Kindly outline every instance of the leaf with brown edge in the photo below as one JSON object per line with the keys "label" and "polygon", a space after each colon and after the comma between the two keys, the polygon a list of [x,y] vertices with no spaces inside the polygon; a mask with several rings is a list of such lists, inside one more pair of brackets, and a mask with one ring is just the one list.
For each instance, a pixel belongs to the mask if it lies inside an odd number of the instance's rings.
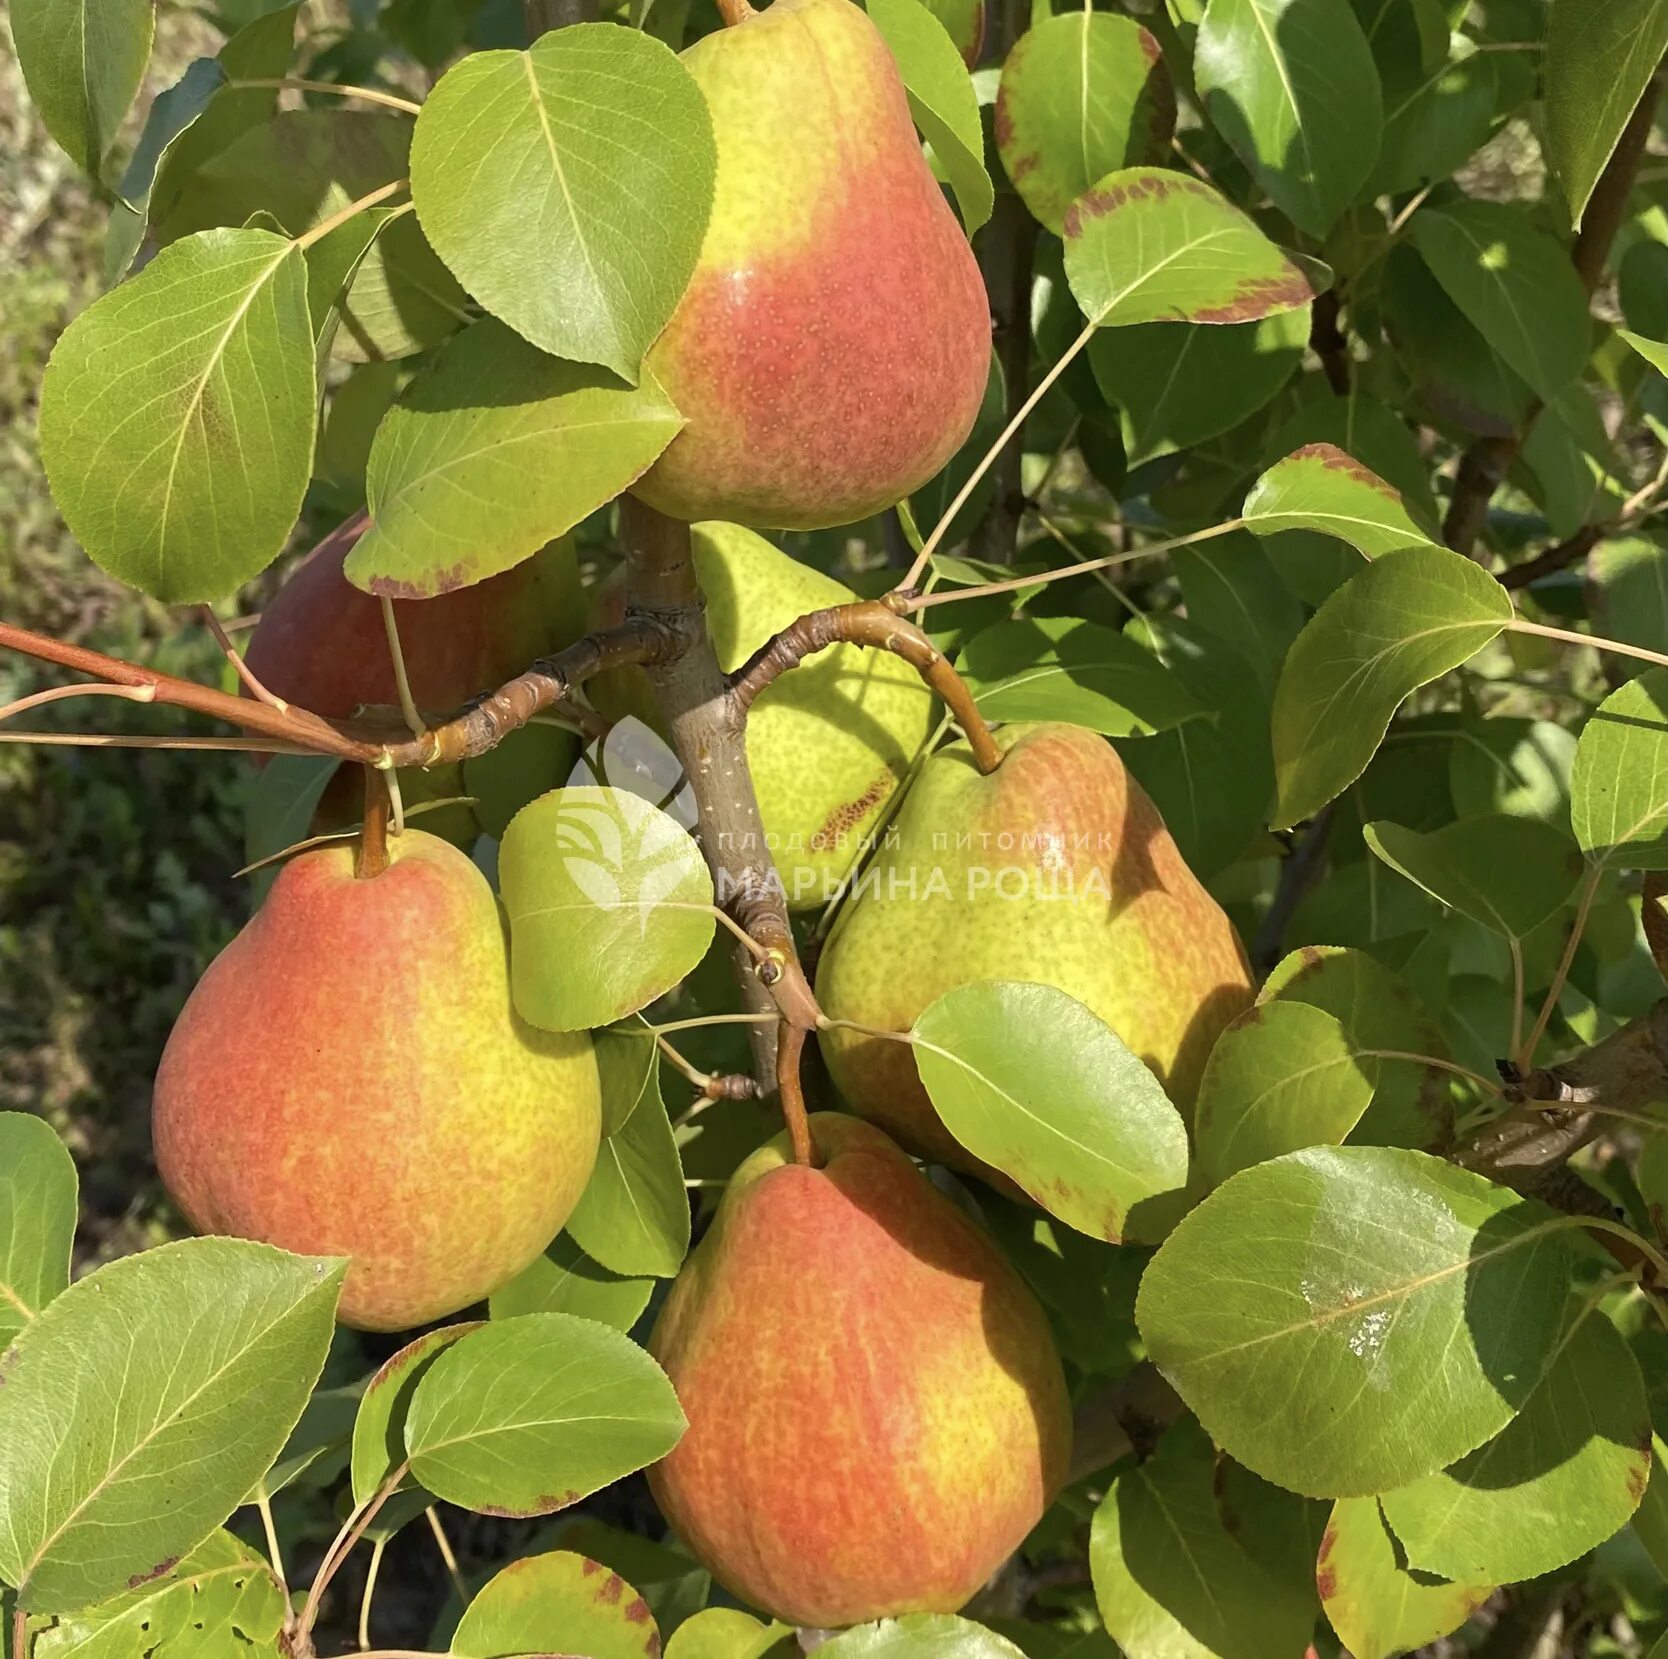
{"label": "leaf with brown edge", "polygon": [[463,1614],[449,1649],[461,1659],[497,1659],[501,1655],[551,1647],[586,1655],[588,1659],[658,1659],[662,1646],[656,1623],[643,1596],[608,1567],[575,1552],[557,1551],[518,1559],[490,1579]]}
{"label": "leaf with brown edge", "polygon": [[1245,322],[1306,305],[1331,282],[1326,267],[1299,261],[1268,239],[1247,216],[1206,183],[1187,174],[1151,167],[1135,167],[1109,173],[1071,203],[1062,221],[1067,281],[1084,314],[1099,327],[1158,321],[1228,324]]}
{"label": "leaf with brown edge", "polygon": [[1413,521],[1396,489],[1360,462],[1332,443],[1307,444],[1265,470],[1247,497],[1242,514],[1248,528],[1262,537],[1296,529],[1316,531],[1344,540],[1368,558],[1407,547],[1431,544],[1431,538]]}
{"label": "leaf with brown edge", "polygon": [[354,1501],[366,1504],[405,1460],[405,1418],[418,1385],[444,1349],[481,1326],[479,1320],[447,1326],[426,1333],[400,1349],[375,1372],[366,1385],[355,1420],[352,1435],[351,1480]]}

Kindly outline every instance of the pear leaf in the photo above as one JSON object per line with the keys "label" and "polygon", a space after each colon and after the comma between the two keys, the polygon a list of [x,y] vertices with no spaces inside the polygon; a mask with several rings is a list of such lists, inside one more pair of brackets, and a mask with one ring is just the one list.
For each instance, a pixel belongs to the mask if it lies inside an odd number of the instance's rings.
{"label": "pear leaf", "polygon": [[1387,1659],[1425,1646],[1458,1629],[1493,1593],[1493,1585],[1458,1584],[1409,1571],[1386,1524],[1377,1499],[1369,1496],[1339,1500],[1334,1506],[1321,1544],[1316,1577],[1328,1621],[1355,1659]]}
{"label": "pear leaf", "polygon": [[1362,832],[1370,849],[1389,866],[1455,910],[1508,939],[1521,940],[1564,906],[1582,869],[1581,858],[1565,833],[1538,819],[1491,814],[1465,818],[1425,835],[1392,823],[1371,823]]}
{"label": "pear leaf", "polygon": [[486,1582],[465,1610],[448,1650],[459,1659],[493,1659],[506,1654],[560,1653],[583,1654],[589,1659],[659,1659],[661,1637],[645,1599],[616,1573],[595,1561],[571,1551],[555,1551],[517,1559]]}
{"label": "pear leaf", "polygon": [[1198,28],[1194,69],[1203,110],[1276,204],[1301,229],[1318,239],[1327,235],[1342,212],[1363,190],[1378,155],[1384,115],[1381,88],[1372,53],[1349,0],[1209,0]]}
{"label": "pear leaf", "polygon": [[1586,723],[1578,741],[1571,777],[1571,822],[1577,841],[1590,860],[1641,870],[1668,870],[1668,669],[1654,667],[1629,681],[1607,697]]}
{"label": "pear leaf", "polygon": [[1498,1437],[1453,1465],[1380,1498],[1385,1517],[1413,1567],[1467,1582],[1518,1582],[1546,1574],[1576,1559],[1618,1532],[1638,1508],[1652,1468],[1652,1427],[1640,1367],[1614,1325],[1595,1309],[1586,1309],[1565,1335],[1550,1369],[1518,1417]]}
{"label": "pear leaf", "polygon": [[736,1608],[707,1607],[682,1622],[673,1633],[665,1648],[665,1659],[759,1659],[778,1642],[793,1635],[792,1627],[775,1622],[768,1625]]}
{"label": "pear leaf", "polygon": [[1548,162],[1559,181],[1574,224],[1579,226],[1591,194],[1641,96],[1668,47],[1668,0],[1553,0],[1548,10],[1542,77],[1545,117],[1544,147]]}
{"label": "pear leaf", "polygon": [[1237,1171],[1307,1146],[1342,1143],[1363,1115],[1374,1093],[1377,1065],[1360,1057],[1340,1021],[1325,1011],[1297,1002],[1278,1002],[1254,1006],[1226,1028],[1215,1043],[1201,1080],[1195,1115],[1195,1136],[1200,1176],[1215,1186]]}
{"label": "pear leaf", "polygon": [[849,1628],[824,1645],[831,1659],[1021,1659],[1021,1651],[1002,1636],[967,1618],[944,1614],[912,1614]]}
{"label": "pear leaf", "polygon": [[1214,1488],[1215,1458],[1207,1439],[1192,1425],[1166,1434],[1153,1457],[1116,1478],[1094,1514],[1089,1553],[1095,1597],[1108,1633],[1130,1659],[1286,1659],[1302,1651],[1315,1621],[1315,1592],[1306,1570],[1265,1564],[1227,1530]]}
{"label": "pear leaf", "polygon": [[910,1035],[921,1080],[946,1127],[969,1152],[1009,1176],[1044,1209],[1090,1236],[1120,1243],[1132,1226],[1143,1232],[1137,1212],[1142,1203],[1183,1187],[1188,1160],[1186,1126],[1152,1074],[1105,1023],[1068,994],[1048,985],[985,981],[958,986],[937,999],[918,1018]]}
{"label": "pear leaf", "polygon": [[1500,1431],[1527,1401],[1551,1362],[1572,1275],[1572,1254],[1560,1237],[1574,1222],[1423,1152],[1361,1146],[1309,1148],[1239,1172],[1183,1219],[1154,1256],[1141,1282],[1136,1318],[1150,1356],[1223,1450],[1263,1478],[1309,1496],[1366,1496],[1406,1484],[1453,1462]]}
{"label": "pear leaf", "polygon": [[27,1113],[0,1112],[0,1351],[68,1286],[72,1248],[77,1216],[78,1175],[69,1152],[46,1120]]}
{"label": "pear leaf", "polygon": [[1064,721],[1112,736],[1159,732],[1207,712],[1176,675],[1149,652],[1114,630],[1072,618],[1046,618],[1014,620],[982,631],[966,644],[958,664],[986,718],[998,722]]}
{"label": "pear leaf", "polygon": [[647,1307],[655,1283],[651,1276],[629,1277],[614,1274],[585,1254],[566,1232],[561,1234],[520,1274],[492,1295],[489,1305],[492,1318],[500,1320],[530,1313],[563,1313],[595,1321],[629,1332]]}
{"label": "pear leaf", "polygon": [[918,0],[868,0],[867,12],[896,61],[915,123],[953,189],[967,234],[971,236],[990,219],[995,190],[984,165],[984,146],[977,101],[966,65],[940,18]]}
{"label": "pear leaf", "polygon": [[512,992],[521,1017],[548,1030],[579,1030],[601,1026],[643,1007],[682,980],[703,957],[715,931],[712,880],[696,843],[672,818],[628,790],[581,786],[550,791],[522,809],[510,823],[499,847],[499,878],[511,932]]}
{"label": "pear leaf", "polygon": [[63,1619],[38,1635],[32,1649],[36,1659],[112,1659],[133,1654],[168,1659],[175,1654],[213,1654],[224,1659],[256,1659],[273,1653],[286,1610],[283,1592],[265,1561],[246,1544],[226,1531],[211,1534],[162,1579],[140,1585],[85,1611]]}
{"label": "pear leaf", "polygon": [[1277,787],[1276,826],[1285,828],[1312,814],[1355,780],[1370,762],[1397,707],[1413,690],[1462,664],[1498,634],[1514,615],[1510,598],[1498,582],[1470,560],[1440,547],[1408,548],[1373,560],[1334,592],[1304,627],[1288,654],[1275,695],[1272,722]]}
{"label": "pear leaf", "polygon": [[65,521],[100,568],[157,599],[177,603],[218,598],[261,571],[283,547],[299,511],[311,471],[317,388],[304,256],[292,242],[267,230],[209,230],[166,248],[139,274],[80,313],[59,339],[43,379],[40,430],[42,458]]}
{"label": "pear leaf", "polygon": [[1307,306],[1331,278],[1323,266],[1302,265],[1262,234],[1250,218],[1209,185],[1187,174],[1154,167],[1135,167],[1109,173],[1072,202],[1064,217],[1065,268],[1069,286],[1085,316],[1100,327],[1159,321],[1225,324],[1244,322]]}
{"label": "pear leaf", "polygon": [[478,321],[449,342],[431,368],[414,378],[383,419],[371,448],[366,481],[373,524],[350,553],[344,572],[357,586],[392,598],[423,598],[473,583],[517,565],[624,490],[650,466],[683,424],[672,405],[651,381],[633,390],[599,369],[546,356],[493,318]]}
{"label": "pear leaf", "polygon": [[1034,217],[1058,235],[1070,204],[1109,172],[1129,166],[1160,163],[1167,154],[1176,119],[1175,89],[1155,38],[1128,17],[1084,8],[1037,21],[1013,46],[1002,66],[993,125],[1004,169]]}
{"label": "pear leaf", "polygon": [[425,1333],[396,1352],[369,1378],[352,1429],[351,1482],[355,1503],[365,1505],[405,1462],[405,1422],[416,1388],[443,1350],[480,1326],[478,1321],[444,1326]]}
{"label": "pear leaf", "polygon": [[671,1277],[677,1273],[691,1244],[691,1215],[680,1156],[658,1082],[659,1053],[652,1034],[617,1030],[598,1032],[595,1042],[606,1113],[613,1102],[616,1121],[602,1141],[595,1170],[567,1224],[575,1243],[605,1268],[617,1274]]}
{"label": "pear leaf", "polygon": [[1339,538],[1370,558],[1382,553],[1430,543],[1430,538],[1417,526],[1403,504],[1398,491],[1330,442],[1303,446],[1264,472],[1246,499],[1242,515],[1249,529],[1262,536],[1295,529],[1311,530]]}
{"label": "pear leaf", "polygon": [[0,1577],[19,1588],[20,1605],[34,1612],[72,1612],[167,1573],[225,1520],[275,1458],[301,1414],[322,1368],[346,1263],[294,1256],[261,1244],[215,1237],[177,1242],[114,1261],[60,1294],[14,1341],[3,1360],[6,1432],[0,1439]]}
{"label": "pear leaf", "polygon": [[664,1456],[680,1438],[686,1424],[669,1380],[650,1357],[621,1333],[596,1322],[555,1313],[536,1313],[493,1322],[468,1334],[441,1354],[419,1383],[406,1420],[406,1442],[413,1474],[423,1487],[450,1502],[485,1513],[523,1517],[550,1513]]}
{"label": "pear leaf", "polygon": [[1592,333],[1585,294],[1563,247],[1515,206],[1462,198],[1425,208],[1416,213],[1411,228],[1414,245],[1449,297],[1498,355],[1548,403],[1554,402],[1585,369]]}
{"label": "pear leaf", "polygon": [[1628,346],[1653,368],[1664,375],[1668,375],[1668,342],[1658,341],[1637,332],[1618,327],[1616,333]]}
{"label": "pear leaf", "polygon": [[478,51],[463,58],[443,76],[422,106],[411,150],[411,188],[424,231],[456,278],[480,303],[537,347],[558,357],[604,366],[635,385],[644,354],[675,310],[696,264],[712,205],[717,156],[706,101],[694,80],[669,47],[645,33],[607,23],[583,23],[545,34],[526,51]]}
{"label": "pear leaf", "polygon": [[29,94],[51,136],[92,179],[98,179],[102,162],[142,82],[152,47],[155,11],[152,0],[13,0],[10,10],[11,34]]}

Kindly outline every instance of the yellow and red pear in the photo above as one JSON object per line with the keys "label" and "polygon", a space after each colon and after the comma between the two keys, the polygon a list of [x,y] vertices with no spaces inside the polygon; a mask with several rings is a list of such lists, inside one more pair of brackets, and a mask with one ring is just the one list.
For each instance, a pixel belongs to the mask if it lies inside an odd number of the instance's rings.
{"label": "yellow and red pear", "polygon": [[300,854],[284,866],[257,915],[215,960],[190,996],[169,1038],[154,1087],[153,1124],[157,1164],[170,1194],[198,1230],[265,1241],[300,1254],[352,1257],[340,1308],[343,1321],[366,1329],[403,1329],[453,1313],[494,1291],[534,1259],[566,1221],[590,1176],[600,1141],[600,1084],[590,1034],[547,1034],[518,1019],[511,1006],[505,934],[497,899],[471,860],[444,841],[411,829],[388,841],[389,863],[379,874],[356,877],[354,848],[334,847]]}
{"label": "yellow and red pear", "polygon": [[[1041,981],[1065,991],[1096,1013],[1155,1074],[1189,1122],[1200,1076],[1217,1035],[1253,999],[1249,969],[1234,926],[1185,863],[1157,810],[1105,738],[1069,724],[1006,727],[997,739],[1006,752],[994,773],[981,777],[965,741],[940,750],[926,762],[832,932],[815,981],[818,1000],[829,1017],[887,1031],[906,1032],[929,1005],[950,989],[979,980]],[[849,1029],[829,1028],[818,1038],[838,1090],[849,1105],[925,1156],[982,1173],[936,1117],[907,1045]]]}
{"label": "yellow and red pear", "polygon": [[822,1167],[791,1163],[785,1135],[761,1148],[732,1176],[710,1230],[675,1282],[649,1344],[675,1385],[690,1427],[675,1449],[648,1473],[652,1491],[678,1536],[729,1590],[763,1611],[799,1626],[833,1627],[913,1612],[952,1611],[964,1605],[1032,1529],[1064,1479],[1070,1450],[1070,1411],[1060,1362],[1041,1306],[989,1238],[879,1130],[841,1113],[811,1117]]}
{"label": "yellow and red pear", "polygon": [[769,7],[698,41],[682,55],[710,107],[718,160],[714,203],[699,261],[680,305],[647,362],[688,423],[634,492],[660,511],[688,521],[714,518],[764,528],[817,528],[857,521],[889,506],[933,476],[967,437],[989,372],[988,302],[967,241],[924,158],[894,60],[879,33],[853,0],[774,0]]}

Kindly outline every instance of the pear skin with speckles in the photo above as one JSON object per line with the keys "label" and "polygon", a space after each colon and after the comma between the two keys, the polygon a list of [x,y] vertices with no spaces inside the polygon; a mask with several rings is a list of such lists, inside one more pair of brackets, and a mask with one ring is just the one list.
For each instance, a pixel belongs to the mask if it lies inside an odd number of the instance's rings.
{"label": "pear skin with speckles", "polygon": [[[965,742],[938,751],[923,767],[832,931],[818,968],[816,994],[827,1016],[886,1031],[905,1032],[931,1003],[953,987],[982,980],[1039,981],[1059,988],[1089,1007],[1150,1067],[1188,1122],[1205,1060],[1223,1027],[1252,1003],[1253,987],[1242,945],[1230,920],[1188,868],[1156,809],[1108,742],[1093,732],[1063,723],[1007,727],[998,736],[1005,755],[993,774],[981,777]],[[907,1045],[843,1028],[818,1035],[834,1081],[846,1103],[921,1154],[976,1173],[983,1169],[953,1140],[930,1104]]]}
{"label": "pear skin with speckles", "polygon": [[675,1449],[648,1473],[651,1489],[677,1535],[728,1589],[770,1615],[804,1627],[831,1628],[914,1612],[951,1612],[964,1605],[1032,1529],[1064,1480],[1071,1441],[1070,1407],[1059,1358],[1040,1305],[988,1236],[881,1131],[841,1113],[811,1117],[821,1168],[792,1164],[785,1135],[759,1149],[731,1178],[711,1228],[674,1283],[649,1344],[675,1386],[690,1426]]}
{"label": "pear skin with speckles", "polygon": [[187,1001],[165,1048],[152,1097],[156,1163],[171,1195],[196,1229],[266,1242],[300,1254],[352,1258],[338,1314],[345,1323],[369,1330],[399,1330],[447,1316],[489,1295],[530,1263],[564,1224],[589,1179],[600,1145],[600,1082],[590,1035],[536,1031],[512,1010],[502,912],[486,880],[464,854],[438,838],[410,829],[389,840],[390,863],[380,874],[356,879],[352,847],[304,852],[284,866],[257,915],[214,961]]}
{"label": "pear skin with speckles", "polygon": [[[818,908],[836,894],[897,787],[934,728],[938,705],[914,668],[887,652],[837,644],[817,653],[764,689],[748,713],[747,752],[765,831],[791,908]],[[693,525],[694,566],[706,600],[709,629],[721,669],[733,671],[777,632],[811,611],[856,600],[850,588],[784,554],[761,536],[734,524],[710,522]],[[600,711],[613,720],[653,708],[652,694],[641,669],[626,669],[589,681],[587,691]],[[623,609],[623,593],[612,594],[613,616],[599,607],[599,620],[617,620]]]}
{"label": "pear skin with speckles", "polygon": [[938,473],[971,431],[989,372],[990,318],[984,288],[967,240],[924,158],[895,61],[878,31],[854,0],[774,0],[767,8],[692,45],[682,58],[708,101],[717,149],[716,192],[703,246],[685,296],[646,362],[688,423],[634,490],[647,504],[682,520],[720,518],[759,527],[811,529],[854,522],[892,505]]}

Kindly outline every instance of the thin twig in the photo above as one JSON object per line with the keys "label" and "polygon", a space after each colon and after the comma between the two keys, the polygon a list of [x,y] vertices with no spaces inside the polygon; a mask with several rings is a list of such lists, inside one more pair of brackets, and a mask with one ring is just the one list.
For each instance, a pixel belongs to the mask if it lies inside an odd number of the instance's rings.
{"label": "thin twig", "polygon": [[817,1168],[822,1161],[811,1129],[801,1082],[801,1062],[807,1033],[804,1029],[785,1021],[778,1036],[777,1088],[795,1162],[806,1167]]}
{"label": "thin twig", "polygon": [[1668,666],[1668,655],[1603,636],[1582,633],[1535,623],[1516,616],[1505,625],[1508,630],[1590,647],[1651,662],[1660,666]]}
{"label": "thin twig", "polygon": [[151,703],[157,699],[153,688],[96,684],[77,684],[50,688],[33,693],[0,707],[0,723],[27,711],[53,703],[81,696],[108,696],[141,703]]}
{"label": "thin twig", "polygon": [[205,603],[199,608],[203,619],[235,674],[252,696],[282,711],[288,708],[287,702],[266,688],[249,668],[243,656],[233,644],[224,626],[210,604]]}
{"label": "thin twig", "polygon": [[357,1631],[359,1647],[362,1653],[370,1651],[369,1621],[375,1589],[387,1542],[386,1537],[378,1537],[373,1543],[360,1603]]}
{"label": "thin twig", "polygon": [[392,599],[385,595],[378,596],[395,681],[398,703],[413,738],[421,738],[428,729],[414,702]]}
{"label": "thin twig", "polygon": [[362,212],[366,211],[408,187],[409,180],[399,179],[376,189],[355,200],[293,240],[293,246],[303,252]]}
{"label": "thin twig", "polygon": [[1604,870],[1602,862],[1589,865],[1583,880],[1573,923],[1546,995],[1527,1039],[1520,1048],[1513,1047],[1514,1062],[1520,1071],[1527,1071],[1532,1067],[1534,1054],[1547,1028],[1571,969],[1578,946],[1585,930]]}
{"label": "thin twig", "polygon": [[279,1585],[282,1599],[287,1609],[289,1602],[289,1592],[285,1567],[277,1535],[269,1496],[263,1489],[257,1500],[257,1507],[261,1517],[273,1574]]}
{"label": "thin twig", "polygon": [[331,95],[376,103],[416,116],[421,113],[422,105],[377,89],[300,79],[261,77],[232,79],[226,83],[227,90],[260,89],[293,90]]}
{"label": "thin twig", "polygon": [[310,1640],[324,1592],[340,1567],[385,1504],[402,1483],[409,1472],[410,1465],[408,1460],[391,1472],[369,1500],[357,1506],[343,1523],[320,1565],[310,1589],[297,1626],[298,1638]]}
{"label": "thin twig", "polygon": [[1304,898],[1325,873],[1327,862],[1327,842],[1337,802],[1331,802],[1321,809],[1295,840],[1281,866],[1274,895],[1255,936],[1251,952],[1255,968],[1266,976],[1285,954],[1285,933]]}
{"label": "thin twig", "polygon": [[461,1606],[467,1606],[470,1598],[451,1543],[438,1514],[437,1506],[430,1506],[424,1513]]}

